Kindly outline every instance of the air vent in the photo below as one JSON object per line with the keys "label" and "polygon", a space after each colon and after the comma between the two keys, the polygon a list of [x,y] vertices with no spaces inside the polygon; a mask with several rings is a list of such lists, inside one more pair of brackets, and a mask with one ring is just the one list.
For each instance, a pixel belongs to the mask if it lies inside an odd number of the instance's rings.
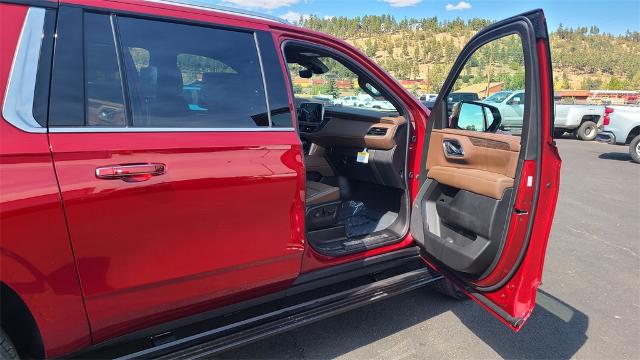
{"label": "air vent", "polygon": [[380,136],[382,136],[386,135],[387,131],[387,128],[375,127],[373,127],[368,130],[367,135]]}

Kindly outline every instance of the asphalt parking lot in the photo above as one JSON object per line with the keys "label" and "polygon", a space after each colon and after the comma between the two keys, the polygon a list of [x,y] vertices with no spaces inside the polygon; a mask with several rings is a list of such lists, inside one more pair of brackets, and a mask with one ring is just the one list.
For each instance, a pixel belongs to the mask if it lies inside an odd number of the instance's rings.
{"label": "asphalt parking lot", "polygon": [[631,163],[628,148],[566,138],[557,140],[563,162],[560,195],[548,248],[542,285],[539,291],[536,310],[520,333],[513,333],[471,301],[456,302],[424,288],[224,353],[223,358],[298,359],[318,358],[363,359],[446,358],[480,359],[491,358],[542,358],[639,359],[640,353],[640,164]]}

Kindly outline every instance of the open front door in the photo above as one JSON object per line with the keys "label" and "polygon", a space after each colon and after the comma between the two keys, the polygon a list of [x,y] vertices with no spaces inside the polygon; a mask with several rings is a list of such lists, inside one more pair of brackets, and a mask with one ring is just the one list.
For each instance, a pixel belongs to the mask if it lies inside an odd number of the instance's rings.
{"label": "open front door", "polygon": [[543,10],[536,10],[501,21],[484,29],[471,39],[457,59],[439,94],[428,122],[421,159],[420,190],[414,202],[411,217],[411,233],[424,250],[425,260],[466,291],[473,299],[517,331],[531,314],[542,273],[545,252],[557,198],[561,162],[553,138],[553,89],[548,36]]}

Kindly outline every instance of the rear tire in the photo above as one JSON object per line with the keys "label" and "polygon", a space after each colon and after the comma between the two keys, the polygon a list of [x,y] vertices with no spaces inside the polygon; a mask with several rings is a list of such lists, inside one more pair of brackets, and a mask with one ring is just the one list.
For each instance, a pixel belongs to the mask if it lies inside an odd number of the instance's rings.
{"label": "rear tire", "polygon": [[463,292],[449,280],[445,278],[432,282],[429,285],[432,289],[448,297],[452,298],[456,300],[463,300],[467,299],[467,295]]}
{"label": "rear tire", "polygon": [[629,153],[633,161],[637,163],[640,163],[640,135],[638,135],[632,140],[629,146]]}
{"label": "rear tire", "polygon": [[585,141],[590,141],[594,140],[597,134],[597,125],[595,122],[591,121],[584,121],[577,130],[576,134],[579,139]]}
{"label": "rear tire", "polygon": [[18,359],[18,355],[10,339],[2,329],[0,329],[0,359],[3,360]]}

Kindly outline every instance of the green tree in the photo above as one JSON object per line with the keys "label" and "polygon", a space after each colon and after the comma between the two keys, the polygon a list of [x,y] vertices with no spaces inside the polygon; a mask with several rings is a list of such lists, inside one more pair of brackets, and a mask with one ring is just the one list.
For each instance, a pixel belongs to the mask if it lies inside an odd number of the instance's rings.
{"label": "green tree", "polygon": [[330,78],[327,83],[325,93],[332,96],[335,99],[339,97],[340,97],[340,90],[337,88],[335,79],[331,78]]}
{"label": "green tree", "polygon": [[562,75],[562,81],[561,86],[560,84],[561,89],[570,89],[571,87],[568,76],[567,76],[566,72],[563,72]]}

